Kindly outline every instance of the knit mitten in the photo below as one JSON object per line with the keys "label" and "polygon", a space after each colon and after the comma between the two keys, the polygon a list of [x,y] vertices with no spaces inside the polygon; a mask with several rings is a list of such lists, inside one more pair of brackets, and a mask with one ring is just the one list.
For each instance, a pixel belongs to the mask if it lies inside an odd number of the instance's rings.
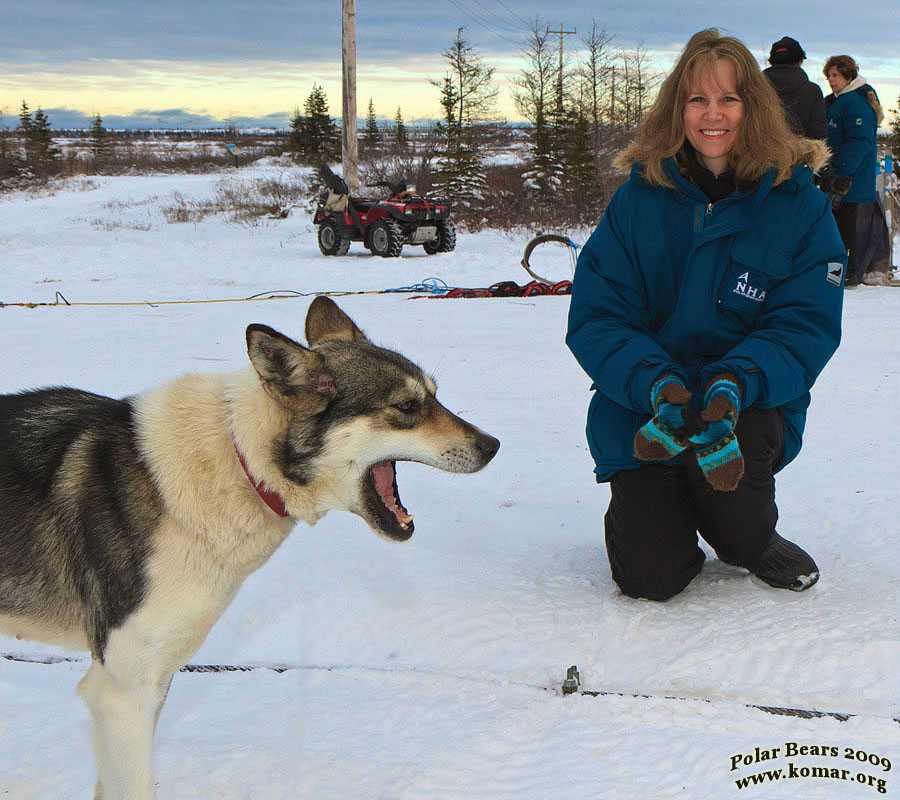
{"label": "knit mitten", "polygon": [[725,373],[713,377],[704,394],[704,407],[700,414],[700,419],[705,424],[705,429],[690,436],[688,442],[694,446],[696,459],[706,479],[714,489],[721,491],[731,491],[735,489],[743,476],[744,462],[734,430],[737,422],[742,393],[739,381],[733,374]]}
{"label": "knit mitten", "polygon": [[684,427],[686,411],[691,396],[681,379],[674,375],[664,375],[655,381],[651,388],[650,399],[654,416],[636,432],[634,440],[634,454],[639,460],[652,461],[666,460],[684,451],[689,445]]}

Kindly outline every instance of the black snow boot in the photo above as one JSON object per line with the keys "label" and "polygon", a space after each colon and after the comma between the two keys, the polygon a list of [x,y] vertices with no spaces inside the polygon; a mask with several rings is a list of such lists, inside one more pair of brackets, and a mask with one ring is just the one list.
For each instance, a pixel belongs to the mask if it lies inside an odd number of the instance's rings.
{"label": "black snow boot", "polygon": [[740,564],[723,559],[726,563],[744,568],[771,586],[796,591],[803,591],[814,585],[819,577],[818,567],[810,555],[797,545],[775,533],[767,548],[755,559],[750,563]]}

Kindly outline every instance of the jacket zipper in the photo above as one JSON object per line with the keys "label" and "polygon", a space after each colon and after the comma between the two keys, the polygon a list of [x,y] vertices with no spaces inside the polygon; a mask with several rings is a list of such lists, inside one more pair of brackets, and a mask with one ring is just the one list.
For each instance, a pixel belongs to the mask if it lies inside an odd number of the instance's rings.
{"label": "jacket zipper", "polygon": [[699,232],[704,230],[708,222],[712,219],[713,211],[713,203],[709,202],[706,207],[705,213],[701,212],[702,206],[698,204],[695,208],[694,223],[695,231]]}

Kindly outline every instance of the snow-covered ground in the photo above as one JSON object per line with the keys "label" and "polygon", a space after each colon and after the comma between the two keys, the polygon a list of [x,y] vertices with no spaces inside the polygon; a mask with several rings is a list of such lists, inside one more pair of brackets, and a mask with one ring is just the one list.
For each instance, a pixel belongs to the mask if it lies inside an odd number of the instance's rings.
{"label": "snow-covered ground", "polygon": [[[818,585],[802,595],[770,589],[712,557],[685,593],[663,605],[621,597],[610,577],[601,528],[609,490],[594,483],[583,431],[589,383],[563,344],[568,298],[434,299],[417,293],[353,294],[336,300],[376,342],[401,350],[436,376],[444,404],[502,440],[499,456],[480,474],[454,476],[407,463],[398,467],[402,497],[416,518],[417,534],[405,545],[380,541],[355,516],[334,512],[313,528],[300,525],[266,566],[250,578],[191,663],[258,667],[247,671],[182,673],[176,677],[157,732],[155,764],[159,799],[336,800],[663,798],[870,798],[900,795],[900,552],[897,404],[900,397],[900,291],[865,286],[846,294],[844,341],[814,389],[804,451],[778,478],[781,533],[810,550],[823,572]],[[239,369],[245,362],[243,327],[259,321],[301,338],[308,297],[221,302],[274,292],[367,291],[410,286],[435,277],[454,287],[529,280],[519,263],[528,236],[491,231],[460,235],[456,252],[430,257],[411,247],[398,259],[376,259],[355,243],[346,258],[322,258],[306,212],[248,227],[212,217],[195,224],[166,224],[161,207],[211,196],[219,176],[85,178],[51,194],[0,196],[0,303],[52,303],[59,292],[72,306],[0,307],[3,349],[0,391],[65,383],[120,397],[189,371]],[[0,798],[31,800],[90,797],[94,781],[89,714],[74,689],[87,665],[86,656],[0,636]],[[578,664],[585,689],[606,692],[600,696],[560,695],[568,666]],[[754,706],[799,708],[853,715],[805,718],[768,713]],[[8,658],[76,658],[48,665]],[[247,179],[273,165],[233,176]]]}

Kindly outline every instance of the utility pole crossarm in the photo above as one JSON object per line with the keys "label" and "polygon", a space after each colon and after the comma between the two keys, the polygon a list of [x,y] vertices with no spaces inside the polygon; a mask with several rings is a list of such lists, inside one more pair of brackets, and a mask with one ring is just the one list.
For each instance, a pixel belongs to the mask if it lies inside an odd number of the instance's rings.
{"label": "utility pole crossarm", "polygon": [[558,33],[559,37],[559,53],[557,107],[559,112],[561,113],[563,102],[562,93],[563,95],[563,39],[564,35],[574,35],[578,31],[567,31],[563,29],[562,22],[558,31],[551,31],[555,34]]}

